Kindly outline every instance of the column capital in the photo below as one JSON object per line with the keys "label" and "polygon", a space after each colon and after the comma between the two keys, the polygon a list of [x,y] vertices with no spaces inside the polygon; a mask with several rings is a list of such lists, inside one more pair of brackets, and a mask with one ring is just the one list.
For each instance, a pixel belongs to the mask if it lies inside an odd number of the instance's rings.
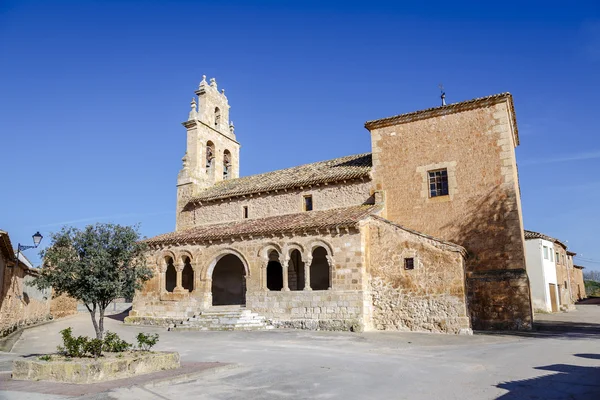
{"label": "column capital", "polygon": [[182,272],[185,266],[186,265],[182,263],[178,263],[180,264],[174,265],[174,266],[177,272]]}

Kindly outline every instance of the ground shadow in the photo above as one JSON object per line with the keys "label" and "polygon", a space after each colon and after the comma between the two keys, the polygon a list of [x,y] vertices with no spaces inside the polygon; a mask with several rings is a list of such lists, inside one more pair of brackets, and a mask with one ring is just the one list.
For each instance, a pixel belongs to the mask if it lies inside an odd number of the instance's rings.
{"label": "ground shadow", "polygon": [[600,305],[600,297],[590,296],[590,297],[580,300],[575,304],[579,305]]}
{"label": "ground shadow", "polygon": [[[556,372],[556,373],[529,379],[511,381],[498,384],[496,387],[509,391],[496,399],[503,400],[540,399],[561,399],[596,400],[600,398],[600,367],[592,367],[562,364],[555,364],[546,366],[536,367],[537,370]],[[599,359],[600,355],[594,354],[575,354],[575,356]]]}
{"label": "ground shadow", "polygon": [[476,331],[475,334],[480,335],[491,335],[527,337],[536,338],[552,338],[587,339],[600,337],[600,323],[595,323],[564,321],[535,321],[531,331]]}
{"label": "ground shadow", "polygon": [[128,316],[131,309],[131,307],[128,308],[128,309],[120,313],[116,314],[105,315],[106,318],[112,319],[117,321],[124,322],[125,317],[127,317]]}

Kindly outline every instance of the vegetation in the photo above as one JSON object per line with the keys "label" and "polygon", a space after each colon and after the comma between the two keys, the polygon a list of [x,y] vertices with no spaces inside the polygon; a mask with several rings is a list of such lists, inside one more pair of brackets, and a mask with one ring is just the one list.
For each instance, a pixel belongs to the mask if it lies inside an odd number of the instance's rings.
{"label": "vegetation", "polygon": [[[70,327],[60,331],[64,345],[57,347],[58,352],[67,358],[71,358],[92,357],[97,358],[101,356],[103,351],[117,353],[122,353],[133,348],[133,345],[122,339],[115,333],[107,331],[104,339],[90,338],[86,336],[73,337],[72,330]],[[159,334],[149,334],[139,333],[137,336],[138,350],[145,351],[149,351],[158,342]],[[40,359],[47,361],[52,360],[50,355],[40,356]]]}
{"label": "vegetation", "polygon": [[596,296],[600,297],[600,282],[589,280],[584,280],[586,295],[589,296]]}
{"label": "vegetation", "polygon": [[158,342],[159,334],[147,335],[141,332],[136,337],[138,344],[138,349],[146,351],[150,351],[153,346]]}
{"label": "vegetation", "polygon": [[[33,285],[41,289],[51,287],[59,295],[64,293],[85,304],[91,316],[97,339],[102,342],[104,330],[104,313],[107,306],[118,297],[132,298],[135,291],[141,289],[142,284],[152,277],[152,270],[146,266],[144,254],[147,245],[141,241],[136,227],[97,223],[81,230],[71,227],[63,227],[60,232],[51,234],[51,245],[41,253],[44,260],[44,267],[40,269],[40,275],[33,280]],[[83,350],[83,342],[78,345],[74,342],[72,350],[76,352],[87,351],[93,353],[98,351],[99,342],[88,343],[89,348]]]}

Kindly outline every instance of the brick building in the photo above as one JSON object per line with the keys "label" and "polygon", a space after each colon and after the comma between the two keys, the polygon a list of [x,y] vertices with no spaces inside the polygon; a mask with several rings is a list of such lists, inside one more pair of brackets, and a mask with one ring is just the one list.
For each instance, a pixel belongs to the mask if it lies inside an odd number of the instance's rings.
{"label": "brick building", "polygon": [[155,275],[135,297],[129,323],[168,324],[211,311],[220,306],[242,306],[271,320],[274,325],[315,329],[367,329],[418,330],[456,333],[488,328],[529,329],[533,318],[525,262],[523,229],[515,152],[519,139],[511,94],[502,94],[367,122],[372,141],[372,152],[239,178],[239,143],[229,117],[229,103],[213,79],[209,84],[203,77],[184,125],[187,131],[187,149],[177,183],[176,231],[149,239],[148,263],[155,269]]}

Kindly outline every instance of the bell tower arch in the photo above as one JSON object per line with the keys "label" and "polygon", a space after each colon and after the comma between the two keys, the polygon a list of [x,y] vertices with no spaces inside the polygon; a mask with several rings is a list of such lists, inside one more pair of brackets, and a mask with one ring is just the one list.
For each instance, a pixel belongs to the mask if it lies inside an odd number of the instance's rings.
{"label": "bell tower arch", "polygon": [[224,89],[219,92],[215,78],[211,78],[209,83],[204,75],[190,104],[191,108],[187,120],[181,124],[187,129],[187,141],[186,152],[182,160],[183,164],[177,179],[177,230],[189,226],[189,217],[184,209],[188,201],[202,191],[223,180],[239,178],[239,153],[240,145],[236,138],[233,122],[229,120],[229,111],[230,107]]}

